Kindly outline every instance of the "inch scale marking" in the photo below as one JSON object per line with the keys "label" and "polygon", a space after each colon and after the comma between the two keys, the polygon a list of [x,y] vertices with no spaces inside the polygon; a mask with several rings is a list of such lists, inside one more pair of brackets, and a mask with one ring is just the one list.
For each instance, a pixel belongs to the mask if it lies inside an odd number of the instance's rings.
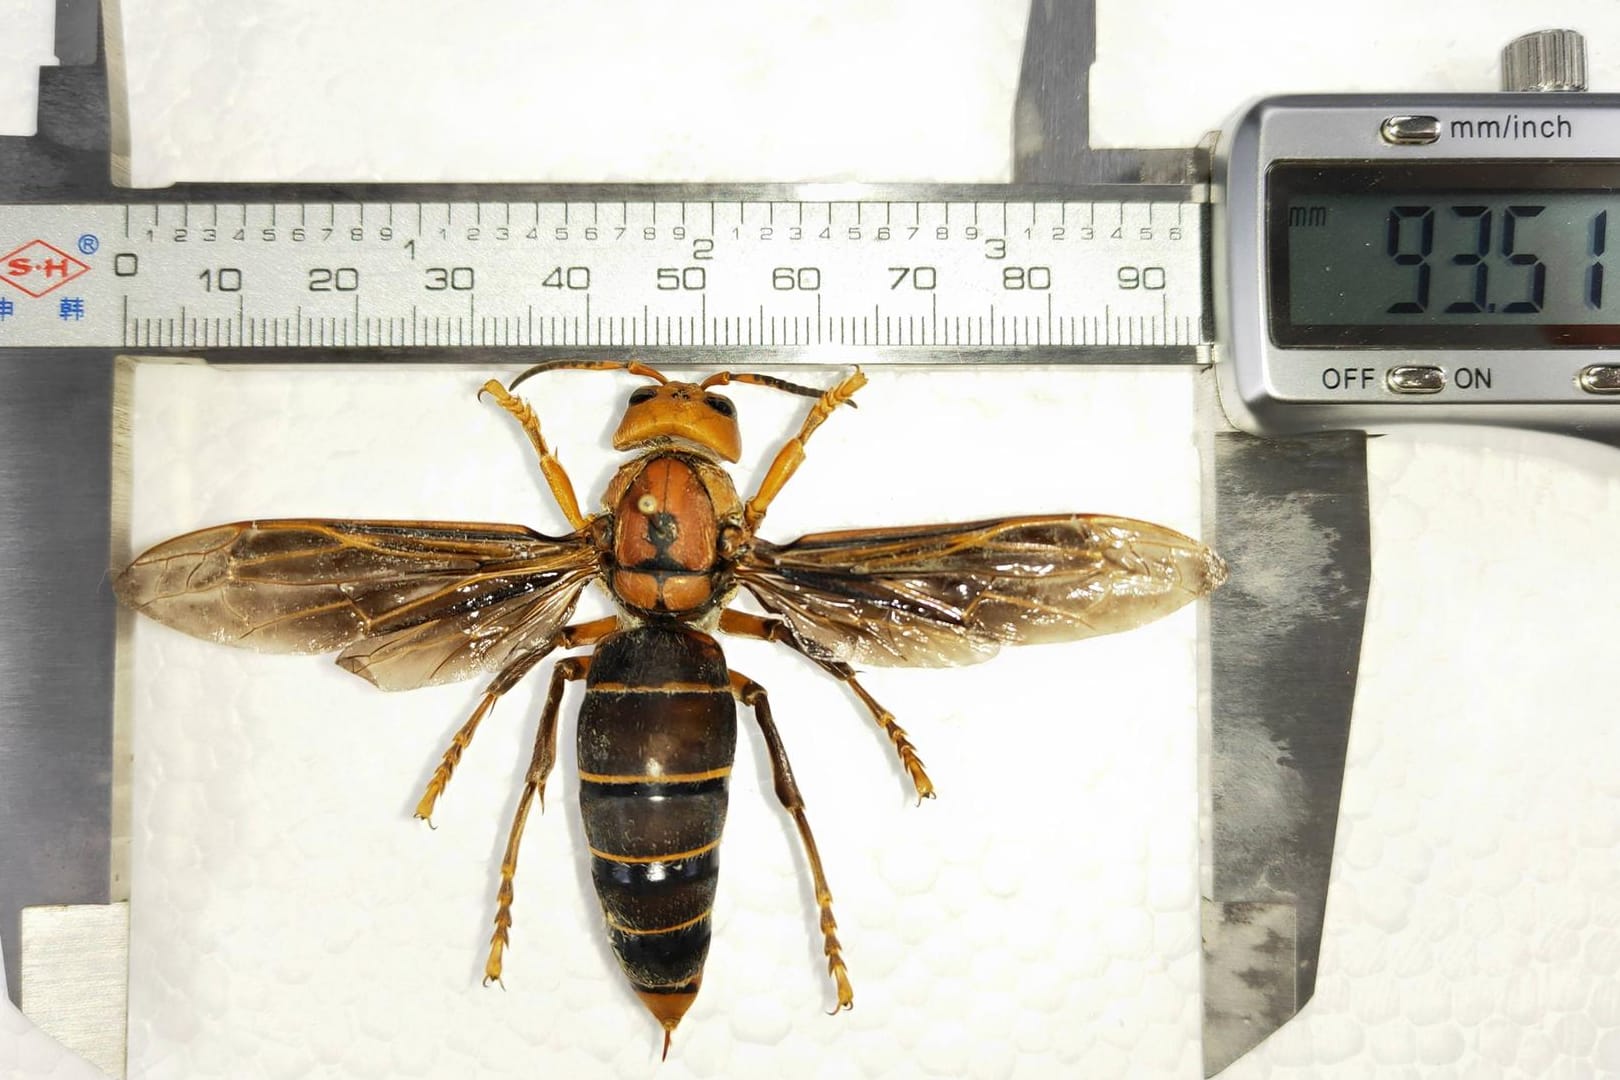
{"label": "inch scale marking", "polygon": [[1072,352],[1082,361],[1090,350],[1165,350],[1170,359],[1201,360],[1209,331],[1203,310],[1205,206],[1188,201],[687,199],[678,200],[162,203],[0,206],[0,283],[0,347],[106,347],[140,349],[456,348],[469,347],[814,350],[884,349],[886,359],[945,350]]}

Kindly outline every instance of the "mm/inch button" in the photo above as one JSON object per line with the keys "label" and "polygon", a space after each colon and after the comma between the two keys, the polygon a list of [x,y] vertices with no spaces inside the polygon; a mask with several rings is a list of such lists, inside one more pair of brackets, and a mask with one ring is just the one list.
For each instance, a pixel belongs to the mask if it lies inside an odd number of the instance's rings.
{"label": "mm/inch button", "polygon": [[1440,135],[1440,121],[1435,116],[1419,115],[1397,115],[1386,118],[1381,124],[1380,133],[1385,142],[1396,145],[1427,145],[1436,142]]}
{"label": "mm/inch button", "polygon": [[1620,394],[1620,365],[1592,365],[1583,369],[1578,375],[1577,382],[1581,389],[1589,393],[1601,395],[1611,395]]}
{"label": "mm/inch button", "polygon": [[1444,389],[1446,382],[1445,371],[1439,367],[1418,365],[1406,365],[1391,368],[1386,373],[1385,380],[1386,388],[1394,393],[1424,395],[1437,393]]}

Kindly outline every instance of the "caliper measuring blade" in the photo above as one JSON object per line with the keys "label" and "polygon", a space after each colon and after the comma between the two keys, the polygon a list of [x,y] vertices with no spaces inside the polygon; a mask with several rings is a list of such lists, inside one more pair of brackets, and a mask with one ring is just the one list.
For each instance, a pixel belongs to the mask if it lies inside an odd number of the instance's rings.
{"label": "caliper measuring blade", "polygon": [[1265,439],[1228,431],[1215,436],[1205,533],[1229,561],[1232,579],[1211,600],[1207,643],[1210,723],[1206,770],[1210,825],[1203,918],[1204,1075],[1215,1075],[1294,1017],[1314,993],[1370,576],[1370,540],[1365,433],[1353,432]]}

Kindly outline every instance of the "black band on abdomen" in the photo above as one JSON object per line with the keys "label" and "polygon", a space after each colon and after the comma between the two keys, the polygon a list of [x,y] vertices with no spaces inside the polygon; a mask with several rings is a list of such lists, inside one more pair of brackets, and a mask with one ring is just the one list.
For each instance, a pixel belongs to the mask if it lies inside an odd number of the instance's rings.
{"label": "black band on abdomen", "polygon": [[677,930],[648,934],[628,934],[610,926],[608,930],[609,939],[633,985],[640,990],[679,990],[701,975],[711,939],[712,920],[706,916],[698,921]]}

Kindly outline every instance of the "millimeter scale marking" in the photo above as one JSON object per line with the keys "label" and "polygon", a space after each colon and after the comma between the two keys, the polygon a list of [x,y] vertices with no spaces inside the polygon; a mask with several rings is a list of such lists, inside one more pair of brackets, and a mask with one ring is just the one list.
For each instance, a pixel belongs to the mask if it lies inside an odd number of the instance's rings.
{"label": "millimeter scale marking", "polygon": [[567,189],[528,199],[491,187],[476,198],[406,198],[386,188],[312,202],[277,188],[272,198],[200,201],[183,187],[121,204],[0,205],[0,293],[0,348],[254,349],[583,348],[742,348],[802,361],[801,350],[884,350],[864,361],[958,363],[989,353],[1040,351],[1038,359],[1074,362],[1207,362],[1212,331],[1205,299],[1209,208],[1189,188],[1136,187],[1036,192],[1015,199],[1005,187],[806,192],[798,189]]}

